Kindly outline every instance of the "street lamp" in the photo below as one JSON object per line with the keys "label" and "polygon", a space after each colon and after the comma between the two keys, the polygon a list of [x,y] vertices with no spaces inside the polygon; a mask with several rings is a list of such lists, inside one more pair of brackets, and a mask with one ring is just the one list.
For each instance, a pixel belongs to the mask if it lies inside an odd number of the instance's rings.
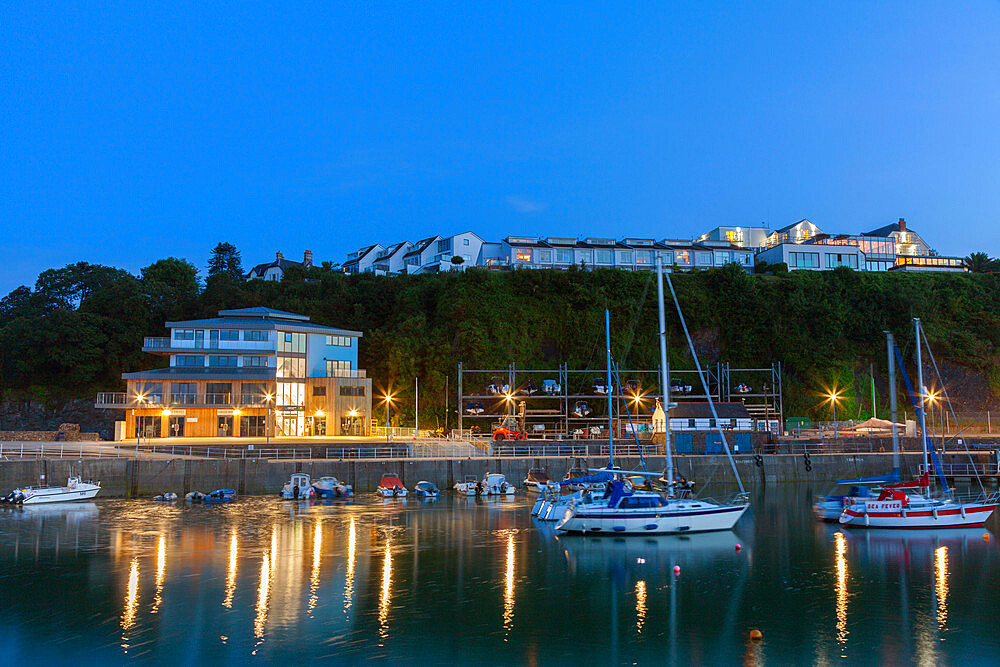
{"label": "street lamp", "polygon": [[355,419],[357,416],[357,409],[351,408],[349,412],[350,422],[350,427],[351,435],[355,435]]}
{"label": "street lamp", "polygon": [[137,403],[135,424],[137,447],[140,442],[140,434],[141,426],[140,428],[141,416],[141,405],[145,398],[143,394],[137,393],[136,396],[136,405]]}
{"label": "street lamp", "polygon": [[386,439],[387,445],[389,442],[389,435],[390,413],[390,405],[392,401],[392,396],[387,393],[384,397],[386,408]]}
{"label": "street lamp", "polygon": [[830,392],[827,397],[831,403],[833,407],[833,411],[834,433],[835,441],[838,437],[838,433],[836,413],[837,402],[840,398],[839,394],[835,392]]}
{"label": "street lamp", "polygon": [[267,410],[265,428],[266,444],[269,445],[270,426],[271,418],[271,413],[272,401],[273,397],[271,393],[265,393],[265,399],[267,406]]}

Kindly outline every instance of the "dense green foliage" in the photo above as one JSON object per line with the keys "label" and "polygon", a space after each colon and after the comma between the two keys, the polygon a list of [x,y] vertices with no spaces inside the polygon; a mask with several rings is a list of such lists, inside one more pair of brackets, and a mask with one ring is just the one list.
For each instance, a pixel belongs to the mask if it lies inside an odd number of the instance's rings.
{"label": "dense green foliage", "polygon": [[[447,373],[454,397],[457,362],[478,368],[506,368],[511,361],[523,368],[553,368],[563,362],[576,369],[604,369],[603,308],[611,309],[614,353],[624,368],[655,368],[658,362],[655,279],[652,273],[596,270],[494,272],[482,270],[413,276],[346,275],[322,267],[291,268],[283,282],[247,281],[221,270],[200,286],[193,265],[170,257],[143,269],[139,278],[115,268],[80,263],[40,274],[34,288],[20,287],[0,301],[0,343],[4,352],[0,368],[4,398],[58,399],[91,396],[97,390],[122,390],[121,372],[162,364],[164,360],[140,353],[143,335],[162,335],[164,321],[215,315],[218,309],[261,305],[310,315],[314,322],[364,331],[360,358],[379,392],[389,387],[400,392],[402,411],[408,412],[414,377],[420,376],[422,414],[441,413]],[[951,275],[854,272],[848,269],[751,276],[734,267],[675,276],[673,280],[703,363],[729,362],[734,366],[768,366],[773,361],[783,362],[786,414],[825,415],[817,393],[829,387],[849,387],[873,363],[879,376],[885,373],[884,329],[894,330],[904,350],[913,351],[911,316],[921,317],[939,360],[967,367],[993,380],[1000,341],[1000,274]],[[673,367],[692,368],[676,315],[667,301]]]}

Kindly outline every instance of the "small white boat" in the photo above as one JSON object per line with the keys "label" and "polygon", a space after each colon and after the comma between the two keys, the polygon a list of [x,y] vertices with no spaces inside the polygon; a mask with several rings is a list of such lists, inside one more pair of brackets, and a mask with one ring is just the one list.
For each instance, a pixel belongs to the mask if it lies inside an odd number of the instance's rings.
{"label": "small white boat", "polygon": [[461,494],[469,496],[510,495],[514,495],[516,491],[515,487],[507,482],[504,475],[497,473],[491,473],[487,472],[481,481],[472,476],[467,476],[466,481],[454,484],[454,489]]}
{"label": "small white boat", "polygon": [[289,500],[309,499],[313,496],[315,492],[312,485],[310,476],[308,474],[299,472],[291,475],[289,482],[286,482],[279,494],[282,499]]}
{"label": "small white boat", "polygon": [[436,498],[440,496],[441,492],[432,482],[426,481],[420,481],[415,486],[413,490],[414,495],[418,497],[429,498]]}
{"label": "small white boat", "polygon": [[387,473],[382,475],[379,485],[376,490],[379,495],[386,498],[405,497],[408,493],[405,486],[397,474]]}
{"label": "small white boat", "polygon": [[154,497],[152,501],[161,502],[171,502],[176,501],[178,497],[176,493],[170,492],[160,494]]}
{"label": "small white boat", "polygon": [[541,493],[546,488],[555,483],[547,474],[545,470],[540,468],[531,468],[527,474],[523,482],[526,489],[531,492]]}
{"label": "small white boat", "polygon": [[45,485],[15,489],[9,497],[11,501],[25,505],[36,505],[46,503],[71,502],[93,499],[100,490],[100,483],[96,483],[82,481],[78,476],[69,477],[66,486],[57,486]]}
{"label": "small white boat", "polygon": [[312,483],[317,497],[324,498],[341,498],[353,496],[353,487],[331,476],[325,476]]}

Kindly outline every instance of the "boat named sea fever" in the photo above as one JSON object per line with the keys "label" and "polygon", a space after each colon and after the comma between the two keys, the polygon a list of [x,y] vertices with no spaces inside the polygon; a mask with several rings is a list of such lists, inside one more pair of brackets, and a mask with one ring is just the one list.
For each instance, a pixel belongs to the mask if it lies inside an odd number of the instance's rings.
{"label": "boat named sea fever", "polygon": [[60,486],[44,485],[14,489],[4,500],[10,502],[26,505],[36,505],[45,503],[72,502],[93,499],[100,490],[100,482],[94,483],[87,481],[83,481],[78,477],[68,477],[67,486]]}
{"label": "boat named sea fever", "polygon": [[877,496],[882,485],[900,481],[898,476],[894,472],[883,476],[864,478],[837,480],[833,489],[827,495],[817,496],[813,509],[818,519],[837,523],[845,507]]}
{"label": "boat named sea fever", "polygon": [[[922,328],[919,318],[914,318],[917,371],[917,391],[912,387],[899,351],[895,348],[895,356],[914,407],[920,428],[924,460],[922,477],[918,480],[884,485],[878,497],[858,499],[845,507],[839,519],[841,524],[851,527],[908,529],[978,527],[983,525],[1000,503],[1000,493],[986,491],[979,480],[982,493],[976,497],[968,500],[960,500],[949,486],[941,466],[937,453],[928,440],[924,412],[927,399],[923,375],[922,352]],[[929,471],[933,468],[940,487],[937,493],[932,492]],[[889,337],[889,348],[894,347]]]}

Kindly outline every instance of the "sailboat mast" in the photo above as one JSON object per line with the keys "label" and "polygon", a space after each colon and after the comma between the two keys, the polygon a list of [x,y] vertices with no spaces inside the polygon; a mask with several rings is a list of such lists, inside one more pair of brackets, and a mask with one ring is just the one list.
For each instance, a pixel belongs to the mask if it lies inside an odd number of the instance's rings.
{"label": "sailboat mast", "polygon": [[897,397],[895,367],[894,348],[894,338],[892,332],[886,331],[889,378],[889,384],[891,429],[893,449],[893,472],[898,478],[900,474],[899,445],[899,437],[897,429]]}
{"label": "sailboat mast", "polygon": [[924,458],[924,468],[925,472],[929,472],[928,447],[925,424],[925,391],[922,372],[921,333],[920,318],[914,318],[915,331],[916,335],[917,365],[917,373],[919,397],[919,416]]}
{"label": "sailboat mast", "polygon": [[656,261],[658,300],[658,314],[661,382],[663,398],[663,410],[665,422],[664,442],[665,446],[666,462],[667,491],[668,497],[672,497],[674,493],[674,475],[670,440],[669,415],[670,396],[669,377],[669,365],[666,348],[665,313],[662,268],[662,257],[657,253]]}
{"label": "sailboat mast", "polygon": [[605,316],[606,349],[607,355],[607,379],[606,383],[608,410],[609,455],[612,468],[614,464],[613,437],[613,414],[611,368],[611,353],[610,330],[609,310],[605,309]]}

